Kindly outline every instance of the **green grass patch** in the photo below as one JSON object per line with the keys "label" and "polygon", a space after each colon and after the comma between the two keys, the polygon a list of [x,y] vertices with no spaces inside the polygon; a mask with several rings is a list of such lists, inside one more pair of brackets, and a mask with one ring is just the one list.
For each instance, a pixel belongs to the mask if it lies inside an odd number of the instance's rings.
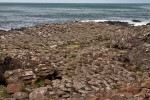
{"label": "green grass patch", "polygon": [[141,79],[143,77],[143,73],[139,72],[137,72],[137,74]]}
{"label": "green grass patch", "polygon": [[72,45],[67,45],[67,48],[79,48],[81,46],[77,44],[70,44]]}
{"label": "green grass patch", "polygon": [[0,86],[0,97],[7,98],[11,97],[10,96],[9,92],[8,94],[6,88],[7,87],[0,85]]}
{"label": "green grass patch", "polygon": [[76,58],[77,55],[72,53],[72,54],[69,55],[69,58],[73,59]]}
{"label": "green grass patch", "polygon": [[119,88],[115,85],[113,85],[112,88],[114,90],[118,89]]}
{"label": "green grass patch", "polygon": [[45,84],[44,80],[40,80],[38,81],[37,81],[33,83],[31,83],[31,87],[35,88],[45,86]]}
{"label": "green grass patch", "polygon": [[21,91],[24,92],[25,92],[25,85],[23,83],[21,86]]}
{"label": "green grass patch", "polygon": [[44,86],[45,84],[44,80],[41,80],[38,82],[39,86]]}
{"label": "green grass patch", "polygon": [[97,36],[96,36],[95,40],[100,41],[109,40],[109,38],[105,36],[99,35]]}
{"label": "green grass patch", "polygon": [[139,67],[136,67],[135,71],[138,72],[144,72],[143,68]]}

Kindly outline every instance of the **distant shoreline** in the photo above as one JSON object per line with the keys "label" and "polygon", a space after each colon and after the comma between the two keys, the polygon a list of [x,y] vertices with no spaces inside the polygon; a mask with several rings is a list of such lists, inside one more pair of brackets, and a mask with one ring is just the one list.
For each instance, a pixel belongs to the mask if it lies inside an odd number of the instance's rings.
{"label": "distant shoreline", "polygon": [[[134,27],[143,26],[150,25],[150,23],[147,22],[147,23],[142,24],[142,22],[137,22],[129,21],[131,22],[127,21],[121,21],[113,20],[115,21],[103,20],[87,20],[83,21],[77,21],[67,22],[53,23],[48,23],[44,24],[46,23],[31,26],[27,27],[14,28],[8,29],[10,30],[6,29],[0,29],[0,31],[7,31],[5,32],[13,30],[18,30],[27,29],[39,26],[46,25],[58,24],[73,23],[77,22],[86,23],[90,22],[97,23],[104,23],[112,25],[119,25],[123,26]],[[132,22],[134,23],[131,23]]]}

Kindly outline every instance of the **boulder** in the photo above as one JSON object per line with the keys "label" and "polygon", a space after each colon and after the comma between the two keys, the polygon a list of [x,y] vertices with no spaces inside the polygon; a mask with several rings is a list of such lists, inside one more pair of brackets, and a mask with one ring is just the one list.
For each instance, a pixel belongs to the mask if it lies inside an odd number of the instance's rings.
{"label": "boulder", "polygon": [[148,25],[150,25],[150,23],[145,24]]}
{"label": "boulder", "polygon": [[36,81],[37,77],[36,76],[33,72],[32,69],[24,69],[26,70],[21,69],[17,69],[17,70],[6,71],[4,75],[5,78],[8,84],[11,83],[23,83],[21,82],[26,83],[30,83]]}
{"label": "boulder", "polygon": [[129,66],[127,69],[130,71],[135,71],[136,70],[136,66]]}
{"label": "boulder", "polygon": [[[4,71],[14,70],[20,68],[21,64],[19,61],[19,59],[12,58],[11,56],[3,55],[5,56],[1,58],[0,61],[0,68],[2,73],[6,72]],[[3,58],[3,59],[2,60],[2,58]]]}
{"label": "boulder", "polygon": [[44,82],[46,85],[50,85],[51,84],[51,80],[45,79]]}
{"label": "boulder", "polygon": [[140,85],[139,87],[133,86],[127,86],[126,88],[126,92],[134,94],[138,94],[141,90]]}
{"label": "boulder", "polygon": [[41,65],[43,64],[40,65],[34,70],[36,75],[38,76],[36,77],[44,78],[48,76],[53,74],[55,71],[53,67],[49,65]]}
{"label": "boulder", "polygon": [[3,74],[3,73],[0,72],[0,85],[7,85],[6,80]]}
{"label": "boulder", "polygon": [[127,22],[113,21],[105,21],[105,23],[112,25],[120,25],[125,26],[129,26],[129,23]]}
{"label": "boulder", "polygon": [[17,92],[13,94],[12,97],[18,100],[23,100],[27,98],[28,98],[28,94],[24,92]]}
{"label": "boulder", "polygon": [[92,94],[88,94],[90,95],[87,95],[85,99],[88,100],[98,100],[100,98],[97,96]]}
{"label": "boulder", "polygon": [[8,84],[7,87],[7,93],[13,93],[20,92],[22,88],[22,84]]}
{"label": "boulder", "polygon": [[69,99],[72,100],[85,100],[84,97],[83,98],[81,94],[75,94]]}
{"label": "boulder", "polygon": [[150,81],[146,81],[142,83],[141,86],[141,87],[150,89]]}
{"label": "boulder", "polygon": [[139,20],[134,20],[136,19],[132,20],[132,22],[142,22]]}
{"label": "boulder", "polygon": [[34,91],[29,94],[29,100],[45,100],[47,98],[46,95],[48,88],[46,87],[41,87],[34,90]]}
{"label": "boulder", "polygon": [[4,78],[8,84],[13,83],[24,83],[26,84],[34,82],[38,80],[39,79],[44,79],[49,78],[47,79],[52,78],[56,76],[55,74],[57,74],[53,67],[49,66],[40,65],[39,67],[38,65],[36,69],[19,69],[7,71],[5,71],[4,76]]}
{"label": "boulder", "polygon": [[123,96],[118,94],[116,94],[112,96],[111,99],[112,100],[125,100],[127,99]]}

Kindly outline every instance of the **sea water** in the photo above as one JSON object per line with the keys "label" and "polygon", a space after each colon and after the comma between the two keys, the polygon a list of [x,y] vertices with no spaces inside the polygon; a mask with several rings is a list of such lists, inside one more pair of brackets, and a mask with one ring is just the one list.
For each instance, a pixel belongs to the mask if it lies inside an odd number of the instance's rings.
{"label": "sea water", "polygon": [[[71,3],[60,3],[62,4],[56,3],[0,3],[0,29],[7,30],[11,30],[9,29],[14,28],[29,27],[41,24],[54,23],[59,23],[77,21],[85,22],[92,21],[98,22],[103,21],[109,21],[107,20],[114,21],[118,21],[129,22],[130,24],[134,24],[135,26],[140,25],[144,25],[150,22],[150,4],[108,4],[92,3],[94,4],[78,3],[75,4]],[[136,23],[131,21],[135,19],[136,20],[140,20],[143,22],[141,22]]]}

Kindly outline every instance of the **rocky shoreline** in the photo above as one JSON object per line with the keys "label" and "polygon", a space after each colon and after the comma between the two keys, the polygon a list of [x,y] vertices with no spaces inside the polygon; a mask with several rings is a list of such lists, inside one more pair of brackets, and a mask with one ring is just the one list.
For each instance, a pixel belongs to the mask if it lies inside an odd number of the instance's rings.
{"label": "rocky shoreline", "polygon": [[108,22],[104,23],[86,22],[85,23],[79,22],[71,22],[73,23],[55,24],[51,24],[41,25],[33,27],[27,28],[15,29],[7,32],[5,31],[0,31],[0,99],[5,100],[150,100],[150,30],[150,25],[140,26],[135,27],[125,24],[127,23]]}

